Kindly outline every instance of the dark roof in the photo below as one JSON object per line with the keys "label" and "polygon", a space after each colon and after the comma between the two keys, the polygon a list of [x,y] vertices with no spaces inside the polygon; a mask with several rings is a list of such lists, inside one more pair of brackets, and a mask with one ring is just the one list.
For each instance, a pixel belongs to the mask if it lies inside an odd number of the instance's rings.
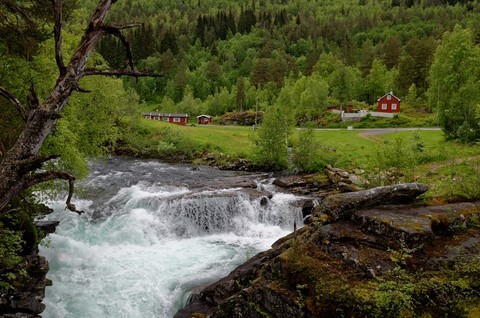
{"label": "dark roof", "polygon": [[189,117],[188,114],[170,113],[159,113],[153,112],[151,113],[143,113],[143,115],[157,116],[160,117]]}
{"label": "dark roof", "polygon": [[392,96],[399,101],[401,101],[401,99],[400,99],[393,94],[393,91],[390,91],[390,92],[384,95],[378,99],[377,98],[377,102],[380,101],[380,100],[388,95],[391,95]]}

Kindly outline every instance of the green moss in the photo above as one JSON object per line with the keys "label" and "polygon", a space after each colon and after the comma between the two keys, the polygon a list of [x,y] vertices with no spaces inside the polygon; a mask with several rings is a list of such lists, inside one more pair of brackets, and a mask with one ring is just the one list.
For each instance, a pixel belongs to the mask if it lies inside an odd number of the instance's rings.
{"label": "green moss", "polygon": [[456,259],[456,265],[442,269],[409,272],[407,259],[416,251],[405,247],[395,255],[400,265],[380,278],[370,279],[359,276],[312,244],[304,243],[300,240],[277,257],[278,264],[274,266],[281,269],[278,274],[281,278],[268,286],[283,295],[289,290],[293,300],[300,308],[304,308],[312,317],[437,317],[468,317],[469,312],[477,312],[480,290],[480,264],[477,259],[466,256]]}
{"label": "green moss", "polygon": [[258,314],[262,317],[266,318],[270,318],[270,315],[261,309],[259,305],[255,303],[251,302],[249,302],[249,306]]}
{"label": "green moss", "polygon": [[470,318],[475,318],[480,317],[480,301],[475,301],[477,302],[472,302],[472,303],[467,305],[466,307],[467,313],[467,317]]}

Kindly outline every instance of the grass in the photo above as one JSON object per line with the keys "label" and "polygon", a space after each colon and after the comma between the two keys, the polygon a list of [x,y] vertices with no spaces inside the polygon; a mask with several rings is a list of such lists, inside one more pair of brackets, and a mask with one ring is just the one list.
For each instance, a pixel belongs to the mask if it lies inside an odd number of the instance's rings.
{"label": "grass", "polygon": [[207,125],[198,125],[193,127],[191,126],[181,127],[190,137],[196,141],[206,145],[212,145],[214,149],[226,154],[232,155],[236,157],[249,157],[253,147],[251,138],[253,131],[251,127],[239,126],[229,126]]}
{"label": "grass", "polygon": [[[415,134],[419,136],[425,152],[429,157],[425,163],[430,164],[434,162],[445,162],[456,159],[480,155],[480,147],[453,142],[445,141],[441,131],[403,131],[363,137],[359,135],[363,130],[315,130],[315,137],[319,144],[328,149],[335,151],[336,163],[339,167],[350,168],[368,167],[372,159],[372,154],[376,148],[386,140],[393,140],[397,138],[404,138],[407,143],[412,142]],[[142,125],[153,132],[163,127],[181,131],[194,141],[209,149],[236,157],[250,157],[253,147],[252,137],[255,133],[250,126],[193,125],[180,126],[144,119]],[[296,138],[295,134],[291,138]]]}
{"label": "grass", "polygon": [[351,130],[315,130],[315,136],[319,144],[329,149],[333,149],[335,153],[334,156],[336,158],[335,165],[346,168],[362,167],[366,165],[375,146],[377,142],[370,140],[368,140],[359,136],[359,131]]}
{"label": "grass", "polygon": [[180,126],[152,120],[144,119],[142,121],[142,125],[148,129],[152,129],[153,133],[157,130],[163,127],[168,127],[174,130],[180,131],[186,135],[192,140],[201,145],[201,148],[210,149],[215,152],[222,153],[235,157],[239,157],[250,158],[253,146],[251,136],[253,133],[252,127],[240,126],[201,125],[194,125]]}
{"label": "grass", "polygon": [[[372,181],[371,185],[416,181],[430,184],[429,199],[437,199],[451,201],[480,199],[480,192],[475,189],[480,187],[480,145],[468,145],[445,140],[442,132],[438,130],[401,131],[376,135],[362,135],[363,130],[353,129],[355,130],[315,130],[314,137],[333,165],[337,167],[349,170],[360,169],[365,170],[365,179]],[[164,138],[162,133],[166,128],[180,133],[176,138],[184,139],[176,147],[194,147],[196,152],[205,151],[224,154],[223,158],[240,158],[253,159],[252,153],[254,148],[253,141],[254,132],[250,126],[191,125],[179,126],[162,122],[143,119],[142,125],[145,130],[149,131],[148,140],[154,145]],[[379,173],[390,168],[400,172],[400,177],[386,180],[379,177]],[[290,138],[290,143],[295,145],[298,130]],[[391,158],[400,158],[396,167],[392,166]],[[459,181],[463,187],[458,186]]]}

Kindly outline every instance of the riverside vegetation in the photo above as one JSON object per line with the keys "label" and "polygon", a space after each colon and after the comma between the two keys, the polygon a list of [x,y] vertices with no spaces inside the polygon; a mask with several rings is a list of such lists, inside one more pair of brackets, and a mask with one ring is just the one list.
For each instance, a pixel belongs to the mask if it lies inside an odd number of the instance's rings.
{"label": "riverside vegetation", "polygon": [[[141,67],[162,72],[164,77],[133,80],[117,78],[84,78],[78,91],[89,90],[90,94],[74,94],[52,133],[40,149],[41,156],[60,155],[58,159],[42,167],[66,170],[79,179],[88,173],[88,161],[116,152],[148,157],[180,159],[223,166],[239,158],[248,160],[263,169],[287,169],[312,172],[321,171],[326,163],[357,171],[371,186],[416,180],[428,183],[432,189],[424,195],[431,203],[479,199],[480,179],[478,160],[479,118],[479,5],[478,1],[305,1],[224,1],[174,2],[119,1],[109,17],[112,22],[122,22],[125,16],[147,22],[142,29],[127,30],[127,38],[132,41],[133,56]],[[56,81],[55,40],[50,31],[54,22],[52,13],[42,0],[37,0],[26,6],[13,6],[11,1],[0,0],[0,53],[2,60],[0,86],[17,96],[20,102],[31,107],[45,99]],[[39,242],[32,218],[38,214],[32,190],[61,189],[61,184],[50,182],[49,186],[27,190],[1,211],[0,230],[1,289],[12,290],[25,273],[16,266],[27,252]],[[403,133],[378,137],[374,140],[359,138],[356,131],[325,132],[308,129],[308,125],[342,127],[338,119],[326,111],[326,106],[352,104],[357,108],[371,108],[377,98],[392,89],[403,99],[402,114],[391,120],[363,119],[355,127],[439,125],[445,133],[433,132]],[[142,111],[188,112],[193,115],[204,113],[218,116],[231,111],[253,111],[257,106],[263,114],[262,124],[255,133],[248,127],[175,127],[139,120]],[[96,1],[63,0],[63,44],[66,58],[71,56]],[[0,160],[14,144],[25,124],[2,89],[0,121]],[[103,67],[122,66],[118,37],[104,38],[89,61],[89,66]],[[301,299],[304,288],[301,282],[296,289]],[[294,131],[295,126],[307,127],[301,131]],[[31,87],[36,93],[25,96]]]}

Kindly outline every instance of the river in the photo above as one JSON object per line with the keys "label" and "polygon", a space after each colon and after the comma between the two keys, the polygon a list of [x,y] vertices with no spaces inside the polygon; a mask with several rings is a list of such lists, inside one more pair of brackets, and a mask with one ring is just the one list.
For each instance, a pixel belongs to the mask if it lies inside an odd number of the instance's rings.
{"label": "river", "polygon": [[[46,289],[44,318],[61,317],[173,317],[176,311],[184,305],[192,288],[211,283],[225,276],[237,266],[261,251],[268,249],[275,240],[292,232],[294,220],[301,226],[301,210],[289,204],[297,198],[290,194],[276,192],[267,175],[222,171],[213,168],[166,164],[157,161],[114,157],[92,166],[90,176],[81,183],[81,189],[73,200],[78,209],[86,212],[81,215],[64,210],[64,200],[48,202],[55,211],[45,219],[61,221],[55,233],[49,235],[40,247],[40,253],[48,259],[50,266],[48,277],[54,284]],[[267,204],[258,198],[250,197],[235,184],[257,182],[257,190],[273,193]]]}

